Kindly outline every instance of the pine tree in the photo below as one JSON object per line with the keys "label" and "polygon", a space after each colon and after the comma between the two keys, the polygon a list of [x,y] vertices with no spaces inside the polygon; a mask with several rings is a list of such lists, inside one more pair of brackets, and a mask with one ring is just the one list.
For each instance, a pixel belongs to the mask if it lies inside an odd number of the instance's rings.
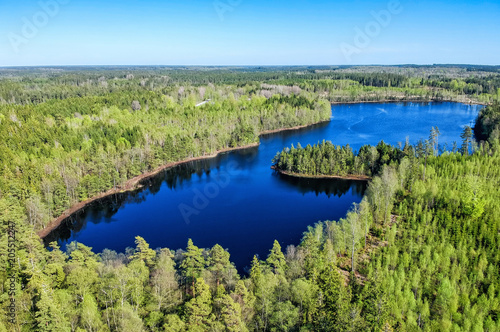
{"label": "pine tree", "polygon": [[236,285],[234,292],[232,295],[237,303],[239,303],[240,307],[242,311],[242,318],[245,322],[249,322],[252,318],[254,314],[255,295],[249,291],[242,280],[239,280]]}
{"label": "pine tree", "polygon": [[186,325],[177,314],[169,314],[165,316],[165,320],[164,328],[165,332],[180,332],[185,330],[185,325]]}
{"label": "pine tree", "polygon": [[70,325],[66,318],[63,314],[63,310],[60,303],[59,303],[54,295],[54,290],[49,288],[48,285],[41,285],[40,289],[40,294],[36,303],[36,320],[39,331],[71,331]]}
{"label": "pine tree", "polygon": [[148,267],[152,267],[154,264],[154,259],[156,256],[156,252],[152,249],[150,248],[148,243],[145,240],[145,239],[139,236],[136,236],[135,241],[137,248],[136,246],[136,251],[133,256],[129,257],[132,259],[139,259],[144,261]]}
{"label": "pine tree", "polygon": [[250,277],[255,287],[258,288],[261,282],[262,274],[262,270],[260,262],[258,259],[256,255],[254,255],[252,262],[250,274]]}
{"label": "pine tree", "polygon": [[319,315],[316,321],[316,323],[321,330],[326,331],[343,331],[348,329],[351,320],[350,317],[350,310],[351,296],[341,277],[336,266],[330,264],[321,272],[319,279],[319,283],[323,296],[323,304]]}
{"label": "pine tree", "polygon": [[462,142],[461,151],[463,155],[467,156],[469,155],[470,147],[471,147],[473,138],[472,129],[470,126],[465,126],[465,127],[460,137],[462,138]]}
{"label": "pine tree", "polygon": [[202,278],[197,278],[195,284],[195,289],[193,293],[196,294],[185,306],[185,311],[187,326],[189,331],[207,331],[214,320],[212,312],[212,301],[209,287]]}
{"label": "pine tree", "polygon": [[387,301],[388,299],[381,284],[380,285],[380,280],[369,280],[365,285],[361,293],[362,311],[366,322],[371,330],[376,330],[382,327],[387,317]]}
{"label": "pine tree", "polygon": [[235,303],[229,295],[223,295],[221,303],[221,317],[224,325],[227,331],[232,332],[242,332],[247,331],[245,325],[242,321],[242,313],[240,305],[237,303]]}
{"label": "pine tree", "polygon": [[274,273],[279,274],[283,274],[285,271],[286,267],[286,263],[285,258],[281,250],[281,246],[277,240],[274,240],[273,247],[271,250],[269,255],[266,261],[273,269]]}
{"label": "pine tree", "polygon": [[199,276],[205,265],[205,260],[203,256],[203,250],[194,245],[190,238],[188,241],[186,252],[182,254],[184,256],[180,266],[188,280],[191,280],[193,293],[192,294],[193,298],[195,295],[195,279]]}
{"label": "pine tree", "polygon": [[208,263],[209,267],[208,268],[215,273],[217,285],[218,288],[221,277],[227,269],[231,267],[230,258],[230,254],[221,247],[220,245],[216,244],[210,251],[209,259]]}
{"label": "pine tree", "polygon": [[439,128],[437,126],[431,128],[429,139],[429,142],[432,148],[434,157],[436,155],[437,155],[439,143],[438,145],[438,138],[440,134]]}

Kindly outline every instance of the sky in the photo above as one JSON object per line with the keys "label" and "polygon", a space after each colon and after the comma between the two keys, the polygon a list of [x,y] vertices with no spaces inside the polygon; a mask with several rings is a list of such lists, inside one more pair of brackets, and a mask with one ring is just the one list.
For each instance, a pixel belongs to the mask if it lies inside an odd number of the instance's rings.
{"label": "sky", "polygon": [[374,0],[370,1],[244,0],[117,0],[0,0],[0,66],[85,65],[297,65],[418,64],[479,64],[500,65],[500,1],[436,1]]}

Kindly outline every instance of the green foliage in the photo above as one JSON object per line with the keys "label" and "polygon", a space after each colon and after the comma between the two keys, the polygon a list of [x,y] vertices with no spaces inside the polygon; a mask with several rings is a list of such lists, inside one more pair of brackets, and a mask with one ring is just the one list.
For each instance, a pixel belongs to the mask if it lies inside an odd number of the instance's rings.
{"label": "green foliage", "polygon": [[221,314],[222,322],[225,327],[227,331],[234,332],[240,332],[247,331],[246,327],[242,321],[241,311],[241,307],[239,303],[235,303],[229,295],[224,295],[221,303],[222,307]]}
{"label": "green foliage", "polygon": [[277,273],[284,273],[286,266],[285,258],[281,250],[281,246],[277,240],[275,240],[273,244],[273,248],[272,248],[268,257],[266,261],[268,265],[272,267],[274,272]]}
{"label": "green foliage", "polygon": [[164,328],[165,332],[179,332],[184,331],[185,324],[177,314],[170,314],[166,316]]}
{"label": "green foliage", "polygon": [[[110,189],[130,188],[126,181],[136,176],[168,163],[212,154],[219,150],[257,143],[260,132],[310,124],[329,119],[331,106],[323,99],[311,94],[295,95],[287,91],[268,99],[257,92],[255,85],[250,83],[242,88],[234,86],[205,86],[202,98],[199,88],[191,85],[173,86],[161,82],[154,90],[132,87],[125,77],[124,87],[106,93],[99,87],[92,93],[64,98],[53,98],[42,102],[26,103],[0,104],[0,135],[6,139],[0,140],[0,191],[11,195],[20,201],[25,210],[27,221],[35,230],[39,230],[73,204],[93,197]],[[206,96],[210,96],[210,102],[198,107],[193,104]],[[133,111],[130,107],[132,101],[138,101],[142,107]]]}
{"label": "green foliage", "polygon": [[499,100],[491,105],[489,105],[481,110],[476,121],[474,128],[474,133],[477,139],[485,141],[489,140],[491,145],[496,140],[500,138],[499,132],[500,130],[500,97]]}
{"label": "green foliage", "polygon": [[195,284],[194,294],[196,294],[185,306],[185,312],[187,319],[187,331],[206,331],[213,321],[215,317],[211,314],[212,310],[212,299],[209,288],[202,278],[197,278]]}
{"label": "green foliage", "polygon": [[191,239],[189,239],[183,261],[180,265],[180,267],[183,271],[185,276],[192,281],[193,285],[193,297],[196,296],[195,290],[196,290],[194,282],[196,278],[200,275],[205,265],[205,260],[202,254],[203,250],[194,245]]}
{"label": "green foliage", "polygon": [[340,147],[334,145],[328,141],[324,141],[313,146],[308,145],[303,149],[300,144],[296,147],[286,148],[275,156],[273,160],[273,167],[277,170],[289,174],[312,176],[336,176],[340,177],[353,176],[357,177],[370,176],[378,174],[384,165],[397,165],[404,156],[406,152],[386,144],[382,140],[376,147],[366,146],[361,147],[357,154],[353,152],[349,145]]}
{"label": "green foliage", "polygon": [[210,251],[209,261],[208,263],[209,269],[215,274],[217,285],[218,286],[221,279],[229,269],[234,269],[229,259],[231,255],[220,246],[221,245],[216,244]]}
{"label": "green foliage", "polygon": [[295,326],[299,320],[299,309],[294,306],[289,300],[285,302],[279,302],[274,305],[273,311],[270,317],[269,323],[270,327],[270,331],[290,331]]}
{"label": "green foliage", "polygon": [[324,331],[342,331],[346,330],[349,324],[349,310],[351,299],[351,295],[347,287],[343,285],[344,282],[341,278],[336,266],[329,264],[320,275],[319,283],[323,296],[323,301],[322,308],[316,321],[318,328]]}
{"label": "green foliage", "polygon": [[462,140],[461,153],[465,155],[466,156],[468,156],[472,148],[473,151],[473,147],[472,145],[473,141],[473,137],[472,128],[469,126],[465,126],[464,130],[461,135]]}
{"label": "green foliage", "polygon": [[[498,147],[498,104],[483,109],[475,128],[488,143],[476,151],[470,129],[465,128],[463,153],[437,153],[439,130],[433,127],[428,141],[398,149],[381,142],[376,147],[364,146],[357,152],[327,142],[283,151],[274,158],[280,169],[303,174],[366,175],[372,177],[366,196],[339,221],[323,221],[307,228],[300,245],[283,249],[276,240],[265,262],[253,257],[249,278],[240,279],[227,251],[218,245],[204,251],[189,240],[185,251],[152,250],[144,238],[136,237],[136,249],[129,256],[106,250],[98,255],[83,244],[71,243],[64,254],[54,242],[47,251],[34,232],[71,204],[124,184],[127,179],[170,161],[207,154],[223,148],[256,142],[260,132],[322,121],[330,116],[329,104],[317,95],[333,100],[391,99],[410,92],[421,98],[450,98],[461,93],[488,99],[483,90],[497,87],[497,78],[488,76],[447,79],[440,77],[420,78],[410,75],[334,71],[327,67],[323,73],[303,68],[302,73],[265,70],[245,73],[212,69],[205,74],[168,70],[169,79],[147,72],[126,73],[121,71],[50,74],[43,73],[0,79],[0,228],[0,331],[308,331],[500,331],[499,233],[500,229],[500,156]],[[7,260],[7,227],[14,224],[17,232],[16,263],[11,267]],[[15,274],[16,323],[6,321],[10,301],[8,272]],[[196,108],[195,103],[209,99],[208,103]]]}
{"label": "green foliage", "polygon": [[149,244],[142,237],[138,236],[137,235],[135,243],[137,244],[136,253],[129,258],[133,259],[137,259],[141,260],[147,264],[145,265],[152,266],[153,266],[154,262],[153,261],[156,255],[155,251],[154,250],[149,248]]}

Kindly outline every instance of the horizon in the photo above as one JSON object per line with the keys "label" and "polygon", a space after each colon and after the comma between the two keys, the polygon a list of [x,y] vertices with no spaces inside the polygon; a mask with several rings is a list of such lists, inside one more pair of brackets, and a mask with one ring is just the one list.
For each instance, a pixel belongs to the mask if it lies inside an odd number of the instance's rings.
{"label": "horizon", "polygon": [[201,64],[197,65],[189,64],[180,64],[176,65],[172,64],[122,64],[118,65],[110,64],[77,64],[59,65],[55,64],[39,65],[16,65],[8,66],[0,65],[0,68],[10,69],[11,68],[67,68],[90,67],[98,68],[109,67],[114,67],[118,68],[123,67],[130,67],[134,68],[147,67],[156,67],[173,68],[178,67],[197,68],[245,68],[262,67],[266,68],[281,67],[299,68],[306,67],[310,68],[333,67],[329,69],[335,69],[361,67],[400,67],[404,68],[409,67],[500,67],[500,64],[488,64],[466,63],[444,63],[422,64],[409,63],[405,64],[354,64],[350,65],[320,64],[315,65],[307,64],[267,64],[255,65],[251,64],[247,65],[243,64],[237,64],[231,65],[221,64],[207,65]]}
{"label": "horizon", "polygon": [[420,2],[391,0],[385,1],[357,0],[353,2],[331,2],[323,0],[312,3],[276,1],[270,4],[262,1],[226,0],[203,1],[195,0],[185,3],[165,3],[158,0],[126,0],[118,2],[111,0],[80,2],[76,0],[32,0],[22,3],[13,2],[0,4],[0,12],[8,13],[0,23],[0,67],[101,66],[334,66],[371,66],[403,64],[426,65],[442,63],[458,64],[499,65],[500,44],[498,36],[500,5],[499,1],[482,1],[478,3],[463,1]]}

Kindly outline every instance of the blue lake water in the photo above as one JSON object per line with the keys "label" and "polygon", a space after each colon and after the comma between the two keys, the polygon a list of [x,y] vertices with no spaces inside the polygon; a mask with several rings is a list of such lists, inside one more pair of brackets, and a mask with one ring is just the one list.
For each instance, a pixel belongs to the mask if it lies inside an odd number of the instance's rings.
{"label": "blue lake water", "polygon": [[340,180],[296,179],[274,173],[270,168],[273,156],[284,148],[299,142],[303,146],[327,139],[338,145],[350,144],[354,150],[365,144],[377,144],[380,140],[395,145],[409,137],[411,143],[428,138],[431,126],[438,126],[441,133],[438,142],[451,148],[454,141],[460,142],[460,135],[465,125],[470,125],[476,118],[481,106],[452,103],[393,103],[377,104],[365,104],[333,105],[331,122],[316,125],[303,129],[262,136],[259,147],[222,154],[215,158],[187,163],[170,169],[144,182],[144,188],[136,192],[112,196],[88,207],[83,211],[69,218],[56,230],[45,239],[45,244],[56,240],[63,248],[73,240],[92,247],[97,253],[107,248],[123,253],[126,247],[134,247],[134,237],[139,235],[145,238],[152,248],[165,247],[172,249],[185,248],[188,238],[192,238],[196,246],[208,248],[217,243],[230,251],[231,259],[240,270],[249,265],[254,254],[258,254],[262,259],[266,258],[274,240],[278,240],[284,249],[289,244],[297,245],[308,225],[325,220],[337,220],[345,215],[353,203],[359,203],[366,187],[364,182]]}

